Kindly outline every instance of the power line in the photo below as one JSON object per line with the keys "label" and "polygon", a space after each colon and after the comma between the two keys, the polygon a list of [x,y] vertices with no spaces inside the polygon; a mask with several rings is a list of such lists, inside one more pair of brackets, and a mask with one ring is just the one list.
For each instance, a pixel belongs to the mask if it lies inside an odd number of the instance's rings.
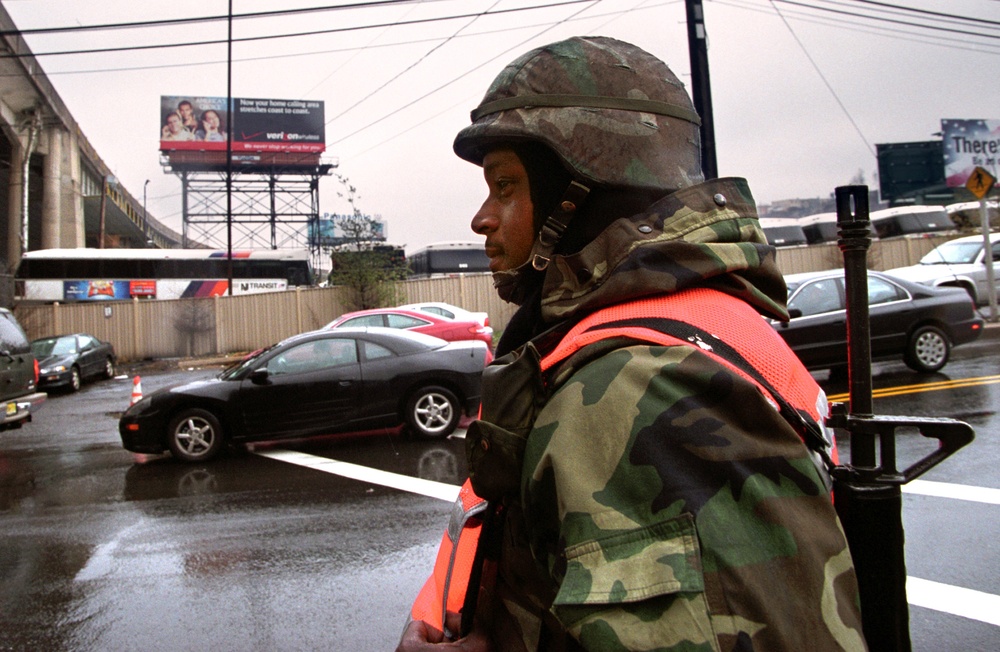
{"label": "power line", "polygon": [[[242,43],[349,32],[391,26],[405,26],[438,22],[468,18],[485,15],[502,15],[590,2],[595,0],[562,0],[545,4],[484,12],[479,12],[410,20],[396,23],[385,23],[280,34],[274,34],[237,38],[232,39],[232,43]],[[213,45],[228,44],[230,39],[213,39],[201,41],[126,46],[56,51],[29,54],[25,53],[10,53],[0,54],[0,59],[20,58],[26,56],[40,57],[136,51],[145,50],[172,49]]]}
{"label": "power line", "polygon": [[770,0],[774,9],[793,37],[820,78],[826,86],[845,115],[854,128],[856,132],[874,157],[877,153],[865,136],[845,105],[840,99],[838,95],[806,48],[804,44],[798,37],[775,3],[782,0]]}
{"label": "power line", "polygon": [[[230,20],[228,13],[221,15],[116,23],[21,29],[13,30],[0,30],[0,36],[21,36],[39,34],[54,34],[95,31],[201,24]],[[346,5],[338,5],[234,14],[230,17],[234,20],[266,18],[343,10],[374,8],[390,5],[405,4],[421,4],[425,2],[440,2],[446,0],[377,0]]]}
{"label": "power line", "polygon": [[[769,0],[773,3],[779,3],[807,8],[815,10],[857,17],[875,21],[881,21],[925,29],[968,35],[973,35],[983,38],[1000,39],[1000,35],[986,34],[960,29],[947,27],[924,23],[918,23],[870,14],[859,13],[855,12],[790,0]],[[957,16],[948,16],[952,18],[961,18]]]}

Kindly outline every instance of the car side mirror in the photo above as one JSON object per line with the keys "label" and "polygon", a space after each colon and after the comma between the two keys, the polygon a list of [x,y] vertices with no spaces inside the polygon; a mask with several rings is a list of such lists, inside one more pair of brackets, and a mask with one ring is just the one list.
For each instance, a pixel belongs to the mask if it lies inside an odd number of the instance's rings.
{"label": "car side mirror", "polygon": [[249,378],[252,383],[261,385],[263,384],[267,384],[269,376],[269,373],[266,367],[262,367],[252,371]]}

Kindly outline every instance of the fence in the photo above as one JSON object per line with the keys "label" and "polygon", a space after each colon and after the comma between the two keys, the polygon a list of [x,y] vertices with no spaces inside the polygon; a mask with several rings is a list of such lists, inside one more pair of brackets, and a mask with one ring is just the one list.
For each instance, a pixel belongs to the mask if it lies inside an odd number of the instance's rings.
{"label": "fence", "polygon": [[[31,339],[61,333],[86,332],[113,343],[120,358],[125,361],[148,359],[198,357],[251,351],[298,333],[319,328],[349,310],[341,288],[335,287],[206,299],[127,301],[19,306],[15,308],[18,319]],[[490,274],[468,274],[454,277],[423,279],[400,282],[404,302],[443,301],[475,311],[487,311],[495,331],[502,331],[516,308],[500,300],[493,288]],[[881,270],[913,264],[934,247],[955,236],[936,235],[874,242],[869,257],[871,268]],[[784,273],[832,269],[842,265],[842,257],[835,243],[778,248],[777,261]]]}

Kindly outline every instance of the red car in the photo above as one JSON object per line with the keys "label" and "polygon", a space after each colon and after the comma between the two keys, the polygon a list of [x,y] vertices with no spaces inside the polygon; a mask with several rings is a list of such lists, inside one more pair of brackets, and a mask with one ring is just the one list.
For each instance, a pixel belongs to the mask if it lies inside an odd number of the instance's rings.
{"label": "red car", "polygon": [[383,308],[358,311],[345,314],[323,327],[331,329],[346,327],[363,327],[374,326],[404,329],[431,335],[447,341],[476,340],[484,341],[492,351],[492,328],[484,326],[475,320],[455,320],[420,311],[395,308]]}

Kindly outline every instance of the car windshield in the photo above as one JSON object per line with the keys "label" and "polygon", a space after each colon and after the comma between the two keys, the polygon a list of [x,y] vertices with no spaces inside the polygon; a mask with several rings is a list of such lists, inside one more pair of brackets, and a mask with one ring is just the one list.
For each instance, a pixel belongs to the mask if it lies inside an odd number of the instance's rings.
{"label": "car windshield", "polygon": [[43,358],[55,355],[64,355],[76,352],[76,337],[61,337],[59,338],[48,338],[32,341],[31,348],[33,355],[37,358]]}
{"label": "car windshield", "polygon": [[982,242],[960,242],[954,241],[942,244],[927,254],[921,259],[920,264],[924,265],[941,264],[969,264],[974,263],[977,256],[982,249]]}
{"label": "car windshield", "polygon": [[264,348],[260,349],[249,354],[244,358],[221,371],[217,377],[222,380],[228,380],[232,379],[245,369],[250,366],[261,356],[274,348],[277,344]]}

